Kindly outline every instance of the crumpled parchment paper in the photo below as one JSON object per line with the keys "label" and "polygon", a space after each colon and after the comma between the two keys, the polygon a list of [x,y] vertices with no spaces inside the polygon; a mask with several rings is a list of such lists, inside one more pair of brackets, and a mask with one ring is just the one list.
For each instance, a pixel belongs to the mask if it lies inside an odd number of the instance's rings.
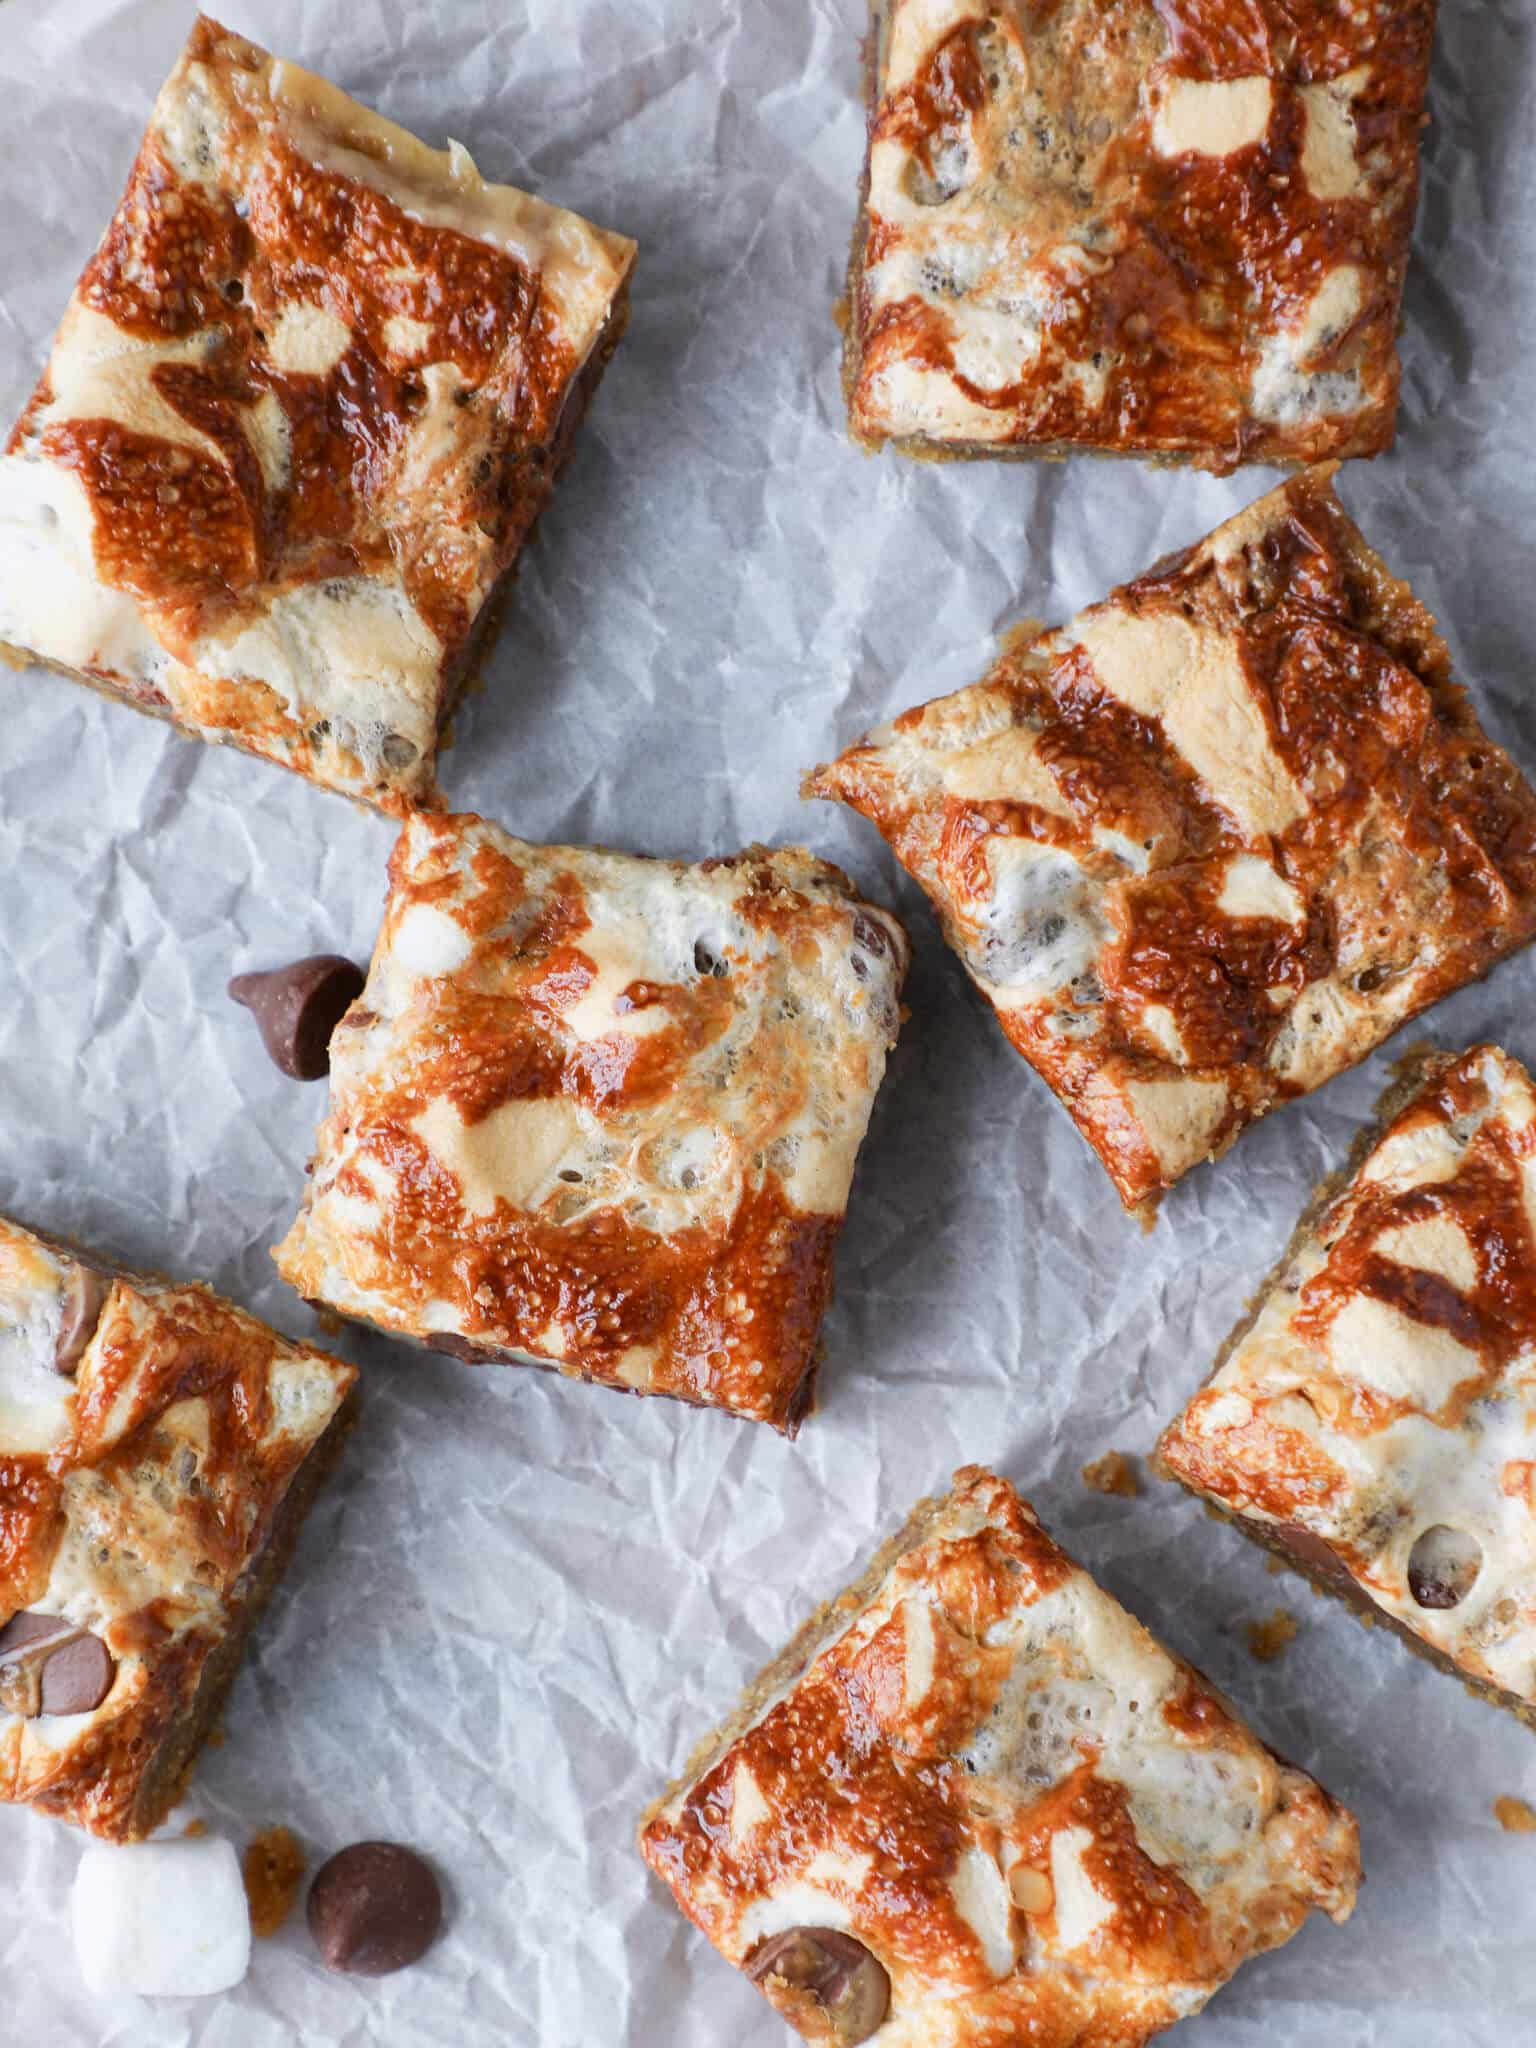
{"label": "crumpled parchment paper", "polygon": [[[859,0],[224,0],[224,18],[434,140],[462,138],[482,165],[640,239],[633,322],[522,572],[503,636],[443,766],[449,796],[525,833],[702,857],[758,838],[807,840],[908,915],[917,944],[910,1013],[858,1168],[817,1412],[793,1446],[752,1425],[511,1370],[477,1372],[352,1333],[368,1401],[344,1467],[319,1505],[183,1808],[241,1842],[271,1820],[294,1825],[316,1859],[357,1836],[397,1837],[429,1852],[448,1881],[451,1931],[421,1967],[375,1983],[326,1976],[296,1915],[228,1999],[101,2004],[77,1981],[65,1909],[80,1842],[46,1819],[0,1811],[0,2038],[72,2048],[273,2048],[280,2043],[609,2048],[779,2048],[779,2020],[678,1916],[631,1846],[636,1814],[786,1635],[957,1462],[999,1466],[1112,1591],[1237,1698],[1261,1732],[1359,1810],[1370,1881],[1346,1930],[1316,1920],[1177,2035],[1186,2048],[1499,2048],[1536,2039],[1536,1842],[1498,1830],[1494,1797],[1536,1793],[1533,1737],[1291,1578],[1168,1486],[1109,1500],[1083,1488],[1079,1468],[1111,1446],[1139,1453],[1200,1378],[1319,1175],[1339,1161],[1401,1045],[1265,1123],[1175,1192],[1146,1236],[945,952],[929,914],[866,826],[796,797],[797,775],[881,718],[982,672],[999,629],[1026,612],[1057,621],[1260,493],[1265,471],[1219,480],[1120,465],[922,467],[860,456],[845,440],[834,322],[860,166]],[[0,675],[0,1208],[220,1287],[292,1332],[314,1334],[310,1313],[276,1281],[266,1252],[293,1212],[324,1089],[283,1080],[222,988],[230,972],[320,949],[369,954],[393,829],[271,767],[190,742],[56,677]],[[1536,538],[1536,18],[1526,0],[1453,0],[1441,12],[1397,451],[1342,478],[1350,509],[1437,611],[1493,732],[1536,770],[1532,540]],[[18,411],[192,17],[187,0],[0,0],[0,411]],[[1434,1011],[1427,1030],[1445,1046],[1489,1034],[1536,1060],[1536,954]],[[1283,1603],[1301,1628],[1281,1662],[1253,1662],[1243,1628]]]}

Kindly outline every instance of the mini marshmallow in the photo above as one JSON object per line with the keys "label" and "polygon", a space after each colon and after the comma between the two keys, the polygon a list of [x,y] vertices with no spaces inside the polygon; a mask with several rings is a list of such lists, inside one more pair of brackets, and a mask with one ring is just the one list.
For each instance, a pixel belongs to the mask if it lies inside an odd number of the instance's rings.
{"label": "mini marshmallow", "polygon": [[154,1841],[126,1846],[92,1843],[81,1858],[73,1893],[73,1929],[78,1961],[87,1984],[97,1993],[198,1996],[230,1990],[248,1973],[251,1945],[249,1913],[237,1853],[228,1840],[207,1836]]}

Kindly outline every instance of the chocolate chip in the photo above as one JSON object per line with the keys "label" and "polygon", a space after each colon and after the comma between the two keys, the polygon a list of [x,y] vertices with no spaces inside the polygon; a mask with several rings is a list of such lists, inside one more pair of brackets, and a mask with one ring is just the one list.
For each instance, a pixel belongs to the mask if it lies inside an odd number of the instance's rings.
{"label": "chocolate chip", "polygon": [[330,1858],[317,1873],[307,1900],[307,1922],[325,1963],[334,1970],[366,1975],[385,1975],[417,1961],[437,1938],[442,1922],[442,1896],[434,1872],[416,1852],[392,1842],[365,1841],[352,1845]]}
{"label": "chocolate chip", "polygon": [[891,951],[891,943],[888,932],[879,924],[862,913],[857,913],[854,918],[852,932],[855,943],[876,957],[887,957]]}
{"label": "chocolate chip", "polygon": [[21,1612],[0,1628],[0,1707],[26,1718],[91,1712],[106,1698],[115,1678],[115,1663],[102,1641],[60,1616]]}
{"label": "chocolate chip", "polygon": [[61,1375],[72,1376],[94,1332],[111,1285],[108,1277],[87,1266],[76,1264],[70,1267],[64,1286],[61,1322],[55,1348],[54,1367]]}
{"label": "chocolate chip", "polygon": [[53,1652],[43,1664],[41,1678],[41,1710],[44,1714],[67,1715],[91,1712],[105,1700],[115,1678],[115,1664],[104,1644],[93,1634],[82,1634]]}
{"label": "chocolate chip", "polygon": [[1431,1611],[1455,1608],[1473,1587],[1484,1560],[1481,1547],[1472,1536],[1444,1525],[1434,1525],[1421,1532],[1410,1551],[1407,1573],[1410,1591],[1418,1606]]}
{"label": "chocolate chip", "polygon": [[10,1662],[22,1648],[35,1646],[52,1637],[75,1634],[75,1626],[63,1617],[23,1611],[14,1615],[0,1630],[0,1662]]}
{"label": "chocolate chip", "polygon": [[424,1340],[426,1348],[439,1354],[451,1356],[473,1364],[482,1364],[494,1360],[497,1354],[494,1348],[456,1333],[446,1332],[433,1332]]}
{"label": "chocolate chip", "polygon": [[890,1981],[886,1971],[863,1943],[839,1930],[801,1925],[769,1938],[755,1949],[745,1964],[746,1972],[787,2020],[809,2040],[828,2044],[828,2048],[849,2048],[868,2039],[884,2022],[890,2007]]}
{"label": "chocolate chip", "polygon": [[702,977],[724,978],[729,972],[728,962],[716,954],[702,939],[695,943],[693,956],[696,972]]}
{"label": "chocolate chip", "polygon": [[315,955],[280,968],[236,976],[228,983],[228,995],[255,1015],[267,1051],[281,1071],[303,1080],[320,1078],[329,1072],[329,1039],[347,1007],[362,993],[366,977],[354,963],[336,955]]}
{"label": "chocolate chip", "polygon": [[1351,1588],[1355,1583],[1347,1565],[1322,1537],[1296,1523],[1281,1523],[1274,1526],[1272,1532],[1292,1554],[1334,1582]]}
{"label": "chocolate chip", "polygon": [[1396,970],[1390,964],[1379,963],[1364,970],[1355,977],[1353,985],[1358,992],[1370,994],[1390,979]]}

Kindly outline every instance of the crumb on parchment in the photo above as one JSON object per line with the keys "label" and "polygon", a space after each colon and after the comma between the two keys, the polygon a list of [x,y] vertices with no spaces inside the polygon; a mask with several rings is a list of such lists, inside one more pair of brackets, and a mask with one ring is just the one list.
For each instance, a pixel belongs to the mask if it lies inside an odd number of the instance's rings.
{"label": "crumb on parchment", "polygon": [[305,1854],[293,1832],[284,1825],[273,1825],[261,1830],[247,1846],[241,1870],[250,1909],[252,1932],[259,1937],[266,1938],[276,1933],[292,1909],[306,1866]]}
{"label": "crumb on parchment", "polygon": [[1509,1795],[1502,1795],[1493,1801],[1493,1811],[1504,1831],[1522,1833],[1536,1833],[1536,1810],[1525,1800]]}
{"label": "crumb on parchment", "polygon": [[1002,629],[997,637],[1000,653],[1019,655],[1024,653],[1048,631],[1047,621],[1032,615],[1026,615]]}
{"label": "crumb on parchment", "polygon": [[1276,1661],[1298,1635],[1298,1625],[1294,1617],[1282,1607],[1277,1607],[1266,1620],[1247,1623],[1246,1631],[1249,1650],[1253,1657],[1262,1662]]}
{"label": "crumb on parchment", "polygon": [[1136,1498],[1141,1490],[1134,1463],[1122,1452],[1111,1450],[1082,1468],[1081,1476],[1084,1484],[1101,1494]]}

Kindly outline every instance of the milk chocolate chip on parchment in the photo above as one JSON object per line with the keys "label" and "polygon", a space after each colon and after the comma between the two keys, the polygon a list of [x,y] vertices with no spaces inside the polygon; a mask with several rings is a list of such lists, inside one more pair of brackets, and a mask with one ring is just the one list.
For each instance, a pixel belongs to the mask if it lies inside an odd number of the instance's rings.
{"label": "milk chocolate chip on parchment", "polygon": [[365,977],[360,967],[340,956],[322,954],[308,957],[279,968],[235,976],[228,984],[228,995],[253,1013],[270,1057],[283,1072],[302,1080],[319,1079],[329,1072],[329,1039],[345,1011],[364,989]]}
{"label": "milk chocolate chip on parchment", "polygon": [[890,1981],[886,1971],[864,1944],[840,1930],[801,1925],[765,1940],[750,1954],[744,1969],[785,2019],[818,2048],[854,2048],[881,2027],[889,2011]]}
{"label": "milk chocolate chip on parchment", "polygon": [[44,1715],[70,1715],[92,1711],[106,1698],[115,1677],[115,1663],[101,1639],[61,1617],[24,1611],[13,1616],[0,1630],[0,1709],[28,1718]]}
{"label": "milk chocolate chip on parchment", "polygon": [[307,1900],[307,1922],[325,1963],[334,1970],[366,1975],[385,1975],[417,1961],[433,1943],[441,1928],[443,1907],[439,1882],[423,1858],[400,1844],[365,1840],[332,1855],[316,1875]]}

